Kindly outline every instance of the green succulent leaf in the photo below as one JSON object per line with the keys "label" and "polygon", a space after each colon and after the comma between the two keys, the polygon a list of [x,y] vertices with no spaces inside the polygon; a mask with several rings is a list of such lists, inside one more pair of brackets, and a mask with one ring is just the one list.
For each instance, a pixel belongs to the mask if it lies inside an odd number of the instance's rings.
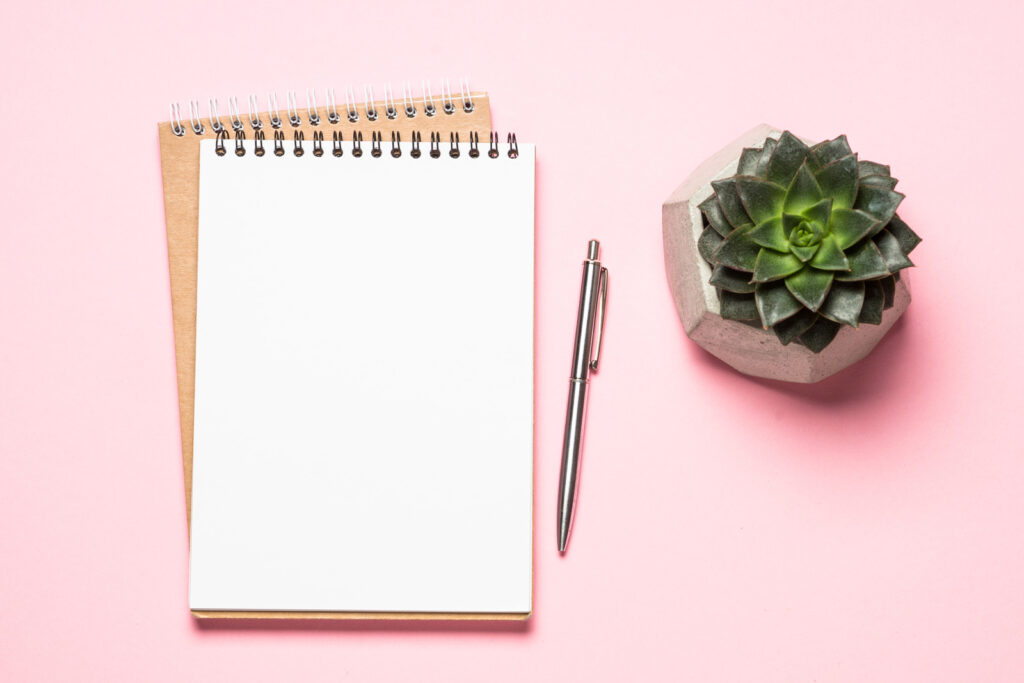
{"label": "green succulent leaf", "polygon": [[889,176],[873,175],[861,177],[859,180],[860,186],[867,186],[893,190],[898,182],[898,180]]}
{"label": "green succulent leaf", "polygon": [[782,344],[787,345],[799,337],[811,327],[817,320],[819,315],[801,307],[800,311],[794,315],[775,324],[772,329]]}
{"label": "green succulent leaf", "polygon": [[865,287],[863,282],[835,282],[832,287],[820,310],[820,314],[835,322],[857,327],[859,323],[859,318],[865,298]]}
{"label": "green succulent leaf", "polygon": [[809,153],[809,148],[795,136],[787,131],[781,135],[768,163],[766,171],[767,180],[785,187],[788,187],[799,169],[804,163]]}
{"label": "green succulent leaf", "polygon": [[803,306],[788,290],[783,282],[757,284],[755,295],[756,306],[763,325],[766,329],[771,327],[803,310]]}
{"label": "green succulent leaf", "polygon": [[876,244],[871,240],[864,240],[861,244],[846,252],[846,256],[850,265],[850,271],[836,274],[837,279],[841,281],[857,281],[880,278],[890,274],[883,257]]}
{"label": "green succulent leaf", "polygon": [[754,299],[754,295],[748,294],[738,294],[727,291],[721,291],[720,314],[725,319],[744,321],[751,321],[758,320],[759,316]]}
{"label": "green succulent leaf", "polygon": [[795,244],[790,244],[790,252],[798,258],[802,262],[810,261],[818,251],[821,246],[821,243],[810,246],[799,246]]}
{"label": "green succulent leaf", "polygon": [[884,309],[887,310],[893,307],[895,296],[895,286],[896,280],[895,276],[891,276],[879,280],[883,290],[884,300]]}
{"label": "green succulent leaf", "polygon": [[838,246],[845,251],[871,233],[879,223],[873,216],[862,211],[847,209],[834,209],[831,214],[830,231],[837,241]]}
{"label": "green succulent leaf", "polygon": [[708,282],[713,285],[727,291],[742,294],[748,294],[755,292],[755,285],[750,282],[750,274],[735,270],[721,265],[719,265],[714,268],[712,276]]}
{"label": "green succulent leaf", "polygon": [[896,237],[904,254],[909,255],[913,250],[922,240],[898,215],[894,215],[892,219],[885,228]]}
{"label": "green succulent leaf", "polygon": [[839,246],[834,236],[828,234],[822,241],[819,248],[811,261],[811,265],[815,268],[820,270],[841,271],[850,271],[850,265],[842,250]]}
{"label": "green succulent leaf", "polygon": [[873,176],[877,175],[884,176],[891,176],[890,166],[879,164],[874,162],[862,160],[858,162],[858,173],[860,177]]}
{"label": "green succulent leaf", "polygon": [[789,250],[789,243],[783,228],[783,220],[779,217],[775,217],[754,227],[749,234],[750,238],[758,245],[784,253]]}
{"label": "green succulent leaf", "polygon": [[854,208],[864,211],[872,215],[883,225],[889,222],[905,195],[894,191],[870,186],[863,186],[858,193]]}
{"label": "green succulent leaf", "polygon": [[784,233],[788,239],[794,228],[805,220],[801,215],[791,214],[784,213],[782,216],[783,226]]}
{"label": "green succulent leaf", "polygon": [[806,208],[802,213],[805,219],[818,224],[823,228],[829,224],[833,205],[833,200],[830,198],[826,198]]}
{"label": "green succulent leaf", "polygon": [[785,280],[786,285],[790,292],[807,308],[812,311],[818,311],[828,293],[834,278],[833,272],[819,271],[805,265],[803,269],[789,276]]}
{"label": "green succulent leaf", "polygon": [[738,164],[737,175],[744,176],[751,176],[756,175],[757,163],[761,156],[762,152],[762,148],[744,148],[741,153]]}
{"label": "green succulent leaf", "polygon": [[820,315],[813,325],[799,337],[800,342],[813,352],[818,353],[832,342],[839,330],[840,325]]}
{"label": "green succulent leaf", "polygon": [[757,257],[752,280],[758,283],[768,282],[780,279],[792,274],[802,269],[804,263],[794,255],[789,253],[781,254],[770,249],[762,249]]}
{"label": "green succulent leaf", "polygon": [[858,194],[858,183],[857,160],[856,155],[851,154],[823,167],[815,173],[816,180],[825,196],[832,198],[834,208],[851,208]]}
{"label": "green succulent leaf", "polygon": [[725,238],[713,254],[712,262],[738,270],[753,273],[758,255],[761,249],[759,245],[750,239],[749,232],[751,228],[735,229],[729,236]]}
{"label": "green succulent leaf", "polygon": [[781,214],[786,195],[786,189],[773,183],[754,177],[741,176],[736,178],[736,184],[738,193],[746,212],[756,225],[773,218],[777,218]]}
{"label": "green succulent leaf", "polygon": [[797,224],[790,232],[788,236],[792,251],[803,260],[807,260],[815,254],[827,232],[822,223],[812,220],[804,220]]}
{"label": "green succulent leaf", "polygon": [[834,139],[823,142],[816,145],[811,148],[811,154],[819,168],[827,165],[853,153],[844,134]]}
{"label": "green succulent leaf", "polygon": [[714,263],[714,252],[723,243],[723,238],[711,227],[706,227],[698,239],[698,250],[702,258],[709,263]]}
{"label": "green succulent leaf", "polygon": [[803,213],[808,208],[820,202],[823,198],[822,191],[812,173],[806,164],[801,164],[787,190],[784,208],[785,212],[795,214]]}
{"label": "green succulent leaf", "polygon": [[884,259],[886,266],[890,272],[895,273],[904,268],[913,266],[914,265],[904,253],[896,237],[887,230],[883,230],[873,237]]}
{"label": "green succulent leaf", "polygon": [[865,296],[864,301],[859,318],[860,323],[876,325],[881,324],[885,301],[885,297],[881,281],[877,280],[869,280],[864,282],[865,286]]}
{"label": "green succulent leaf", "polygon": [[760,158],[758,160],[755,172],[756,177],[767,178],[767,170],[768,164],[777,146],[778,141],[772,138],[766,138]]}
{"label": "green succulent leaf", "polygon": [[739,196],[735,178],[729,178],[724,180],[716,180],[711,183],[723,212],[730,224],[737,228],[749,225],[753,223],[746,211]]}
{"label": "green succulent leaf", "polygon": [[893,306],[901,269],[914,265],[907,256],[922,240],[896,213],[903,198],[888,166],[857,158],[844,135],[809,147],[787,131],[777,139],[767,138],[762,146],[743,148],[733,177],[712,181],[713,195],[700,204],[704,228],[698,239],[699,252],[712,266],[710,284],[716,288],[723,317],[754,327],[771,329],[783,345],[798,342],[816,353],[830,344],[842,325],[881,324],[884,310]]}
{"label": "green succulent leaf", "polygon": [[734,230],[734,228],[722,212],[721,206],[716,195],[712,194],[709,198],[700,204],[698,208],[701,210],[708,222],[723,238]]}

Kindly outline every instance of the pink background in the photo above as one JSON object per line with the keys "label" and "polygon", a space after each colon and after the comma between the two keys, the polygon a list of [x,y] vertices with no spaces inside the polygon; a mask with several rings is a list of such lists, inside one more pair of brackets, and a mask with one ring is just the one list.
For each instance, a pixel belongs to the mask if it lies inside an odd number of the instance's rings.
{"label": "pink background", "polygon": [[[1021,158],[1023,12],[1017,2],[774,2],[488,3],[204,2],[180,3],[6,3],[0,13],[0,188],[0,680],[183,680],[215,675],[222,680],[508,681],[534,679],[757,681],[1009,681],[1024,676],[1024,451],[1019,438],[1021,361]],[[383,83],[465,76],[493,95],[494,125],[538,144],[535,615],[525,626],[379,623],[199,624],[186,611],[187,547],[156,121],[166,119],[168,101],[277,91]],[[791,386],[742,378],[688,342],[675,315],[663,272],[659,205],[694,166],[724,143],[761,121],[816,139],[844,132],[865,158],[890,163],[907,197],[900,214],[926,239],[915,253],[914,302],[904,320],[867,360],[818,386]],[[605,365],[594,382],[579,515],[568,556],[555,553],[555,493],[579,264],[588,237],[601,237],[612,276]]]}

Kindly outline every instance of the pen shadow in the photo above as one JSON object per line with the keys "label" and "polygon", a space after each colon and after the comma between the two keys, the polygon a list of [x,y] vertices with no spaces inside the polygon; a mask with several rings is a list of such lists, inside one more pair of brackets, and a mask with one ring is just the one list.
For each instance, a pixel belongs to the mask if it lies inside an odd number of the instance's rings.
{"label": "pen shadow", "polygon": [[359,619],[295,619],[221,618],[214,619],[193,617],[193,630],[205,633],[228,632],[288,632],[391,633],[460,634],[499,634],[528,635],[532,629],[532,619],[523,620],[493,621],[454,619],[449,620]]}

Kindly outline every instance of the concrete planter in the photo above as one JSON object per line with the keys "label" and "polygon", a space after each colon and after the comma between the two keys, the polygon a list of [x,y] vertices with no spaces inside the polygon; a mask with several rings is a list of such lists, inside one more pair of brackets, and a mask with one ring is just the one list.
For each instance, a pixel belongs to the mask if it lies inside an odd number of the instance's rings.
{"label": "concrete planter", "polygon": [[865,357],[889,330],[906,309],[911,299],[907,271],[903,271],[896,285],[894,306],[884,311],[881,325],[862,324],[859,328],[843,326],[832,342],[818,354],[795,342],[784,346],[772,332],[721,317],[719,300],[715,287],[709,284],[711,268],[698,253],[698,240],[703,228],[699,204],[712,194],[711,181],[735,175],[743,147],[759,147],[767,137],[778,138],[783,131],[762,124],[732,142],[699,166],[673,193],[663,205],[663,234],[666,271],[677,310],[687,335],[702,348],[742,373],[758,377],[794,382],[814,383],[832,375]]}

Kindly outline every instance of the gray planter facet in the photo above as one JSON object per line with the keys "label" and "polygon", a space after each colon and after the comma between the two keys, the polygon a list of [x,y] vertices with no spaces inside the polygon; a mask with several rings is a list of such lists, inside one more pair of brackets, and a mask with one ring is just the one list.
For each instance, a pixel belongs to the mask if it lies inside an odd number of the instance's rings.
{"label": "gray planter facet", "polygon": [[712,194],[711,181],[736,174],[739,157],[744,147],[760,147],[767,137],[778,138],[783,131],[762,124],[738,138],[700,165],[673,193],[663,205],[663,235],[666,272],[677,310],[687,335],[702,348],[744,374],[778,380],[807,383],[817,382],[836,373],[866,356],[889,330],[906,309],[911,299],[907,271],[903,271],[896,285],[894,306],[885,311],[880,325],[863,324],[858,328],[842,326],[833,342],[818,354],[795,342],[784,346],[772,332],[720,317],[719,301],[715,288],[709,284],[712,269],[699,254],[697,245],[703,226],[699,204]]}

